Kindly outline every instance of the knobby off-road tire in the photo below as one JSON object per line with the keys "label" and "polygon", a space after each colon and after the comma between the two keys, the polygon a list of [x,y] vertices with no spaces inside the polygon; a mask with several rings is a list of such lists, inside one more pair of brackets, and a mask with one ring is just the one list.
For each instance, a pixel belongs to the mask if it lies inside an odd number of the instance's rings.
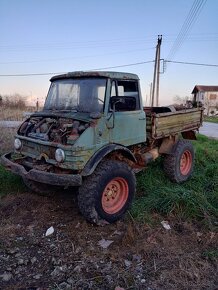
{"label": "knobby off-road tire", "polygon": [[24,183],[27,187],[31,191],[40,195],[45,196],[51,196],[58,192],[60,192],[61,188],[58,188],[60,187],[54,185],[50,185],[42,183],[28,179],[24,177],[23,176],[23,181]]}
{"label": "knobby off-road tire", "polygon": [[181,183],[185,181],[191,176],[193,172],[194,160],[194,150],[193,146],[191,142],[186,140],[180,140],[175,144],[174,148],[173,153],[169,155],[166,155],[164,159],[164,170],[166,174],[169,178],[171,180],[174,182]]}
{"label": "knobby off-road tire", "polygon": [[134,197],[136,186],[136,181],[135,176],[132,170],[126,163],[118,161],[112,160],[103,160],[97,167],[93,174],[85,178],[82,185],[79,189],[78,200],[78,204],[80,211],[87,220],[93,223],[100,224],[105,221],[111,223],[116,221],[120,219],[130,207],[132,203]]}

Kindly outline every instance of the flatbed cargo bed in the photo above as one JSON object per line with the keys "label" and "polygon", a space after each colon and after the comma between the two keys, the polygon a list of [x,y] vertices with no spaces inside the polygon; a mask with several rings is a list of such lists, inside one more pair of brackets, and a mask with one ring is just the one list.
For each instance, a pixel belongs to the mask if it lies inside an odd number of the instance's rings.
{"label": "flatbed cargo bed", "polygon": [[[162,107],[158,108],[145,107],[144,110],[146,114],[146,125],[147,139],[151,140],[151,139],[155,140],[170,136],[176,135],[176,134],[188,131],[198,130],[201,125],[202,127],[203,117],[203,108],[182,109],[178,110],[174,109],[170,111],[169,107]],[[164,113],[164,108],[166,109]]]}

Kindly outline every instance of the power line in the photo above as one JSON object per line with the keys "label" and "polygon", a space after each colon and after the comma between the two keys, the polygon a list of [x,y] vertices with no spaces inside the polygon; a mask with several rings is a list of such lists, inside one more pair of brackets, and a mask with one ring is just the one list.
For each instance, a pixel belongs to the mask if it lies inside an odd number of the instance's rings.
{"label": "power line", "polygon": [[[92,58],[101,56],[114,55],[122,54],[126,54],[139,51],[142,51],[155,49],[155,47],[150,47],[148,48],[139,48],[132,50],[114,52],[95,55],[71,56],[57,58],[45,59],[40,59],[24,60],[8,61],[0,62],[0,65],[21,64],[32,63],[48,62],[69,60],[72,59],[77,59]],[[209,35],[202,33],[198,33],[200,34],[194,34],[190,38],[190,36],[186,38],[186,41],[195,42],[205,42],[218,41],[218,34],[214,33],[212,33]],[[165,43],[173,42],[174,41],[166,40],[163,42]],[[168,59],[170,59],[169,56]]]}
{"label": "power line", "polygon": [[31,50],[32,51],[47,50],[51,51],[56,50],[66,49],[74,50],[92,48],[100,48],[105,47],[109,48],[112,47],[116,47],[119,45],[127,45],[129,46],[137,44],[154,44],[154,40],[142,39],[140,40],[135,40],[117,41],[113,41],[90,43],[91,42],[75,43],[71,42],[67,43],[51,44],[43,44],[33,45],[7,46],[0,46],[0,51],[6,51],[7,53],[12,52],[19,52]]}
{"label": "power line", "polygon": [[[78,45],[83,44],[81,45],[94,44],[99,44],[106,43],[104,44],[111,43],[119,43],[123,42],[125,43],[127,42],[150,41],[154,43],[154,38],[157,34],[153,35],[149,35],[145,38],[146,37],[139,37],[141,38],[136,37],[120,38],[109,39],[95,40],[75,41],[70,41],[66,42],[62,41],[56,42],[33,43],[13,44],[0,45],[0,49],[3,48],[7,49],[12,48],[31,48],[35,47],[38,48],[42,46],[46,47],[51,46],[51,47],[61,45],[61,46],[66,45]],[[216,32],[201,32],[197,33],[193,33],[191,34],[192,36],[197,35],[217,35],[218,33]],[[163,34],[164,38],[173,37],[177,36],[177,34]]]}
{"label": "power line", "polygon": [[189,28],[191,24],[191,21],[193,21],[193,16],[196,15],[196,12],[198,8],[199,3],[201,2],[198,2],[203,0],[195,0],[193,3],[191,8],[184,22],[176,39],[172,47],[168,56],[168,59],[172,58],[176,52],[176,48],[178,51],[179,46],[181,46],[183,39],[184,41],[185,34]]}
{"label": "power line", "polygon": [[218,67],[218,64],[210,64],[202,63],[188,62],[178,61],[164,60],[164,62],[179,64],[191,65],[200,66],[214,67]]}
{"label": "power line", "polygon": [[[34,76],[39,76],[50,75],[63,74],[67,72],[47,72],[45,73],[35,73],[17,74],[0,74],[0,77],[17,77]],[[149,63],[153,63],[155,61],[153,60],[149,60],[151,61],[146,61],[134,63],[121,65],[106,67],[91,69],[89,70],[91,71],[102,70],[106,69],[110,69],[124,67],[140,65]]]}
{"label": "power line", "polygon": [[[12,52],[19,52],[29,50],[33,51],[42,50],[49,50],[72,49],[92,48],[101,47],[113,47],[119,45],[134,45],[137,43],[141,43],[145,44],[146,43],[150,43],[154,44],[154,37],[147,37],[145,38],[131,38],[103,40],[88,41],[60,42],[37,43],[27,44],[29,43],[23,44],[14,44],[0,45],[0,51],[7,51],[7,53]],[[164,42],[169,42],[173,41],[173,38],[175,34],[165,34],[164,37],[167,40]],[[217,33],[212,33],[208,32],[210,33],[197,33],[191,35],[203,35],[201,34],[208,35],[217,35]],[[205,0],[197,0],[200,1],[207,1]],[[177,39],[178,37],[180,35],[177,35]]]}
{"label": "power line", "polygon": [[178,50],[184,41],[184,39],[188,31],[191,26],[192,21],[194,20],[194,16],[196,15],[196,12],[198,8],[199,2],[198,3],[195,1],[192,6],[191,10],[190,10],[185,22],[183,24],[179,34],[178,35],[176,39],[168,57],[169,58],[174,58],[172,57],[176,54],[176,50]]}
{"label": "power line", "polygon": [[[61,61],[73,59],[77,59],[92,58],[102,56],[112,55],[125,54],[141,51],[150,50],[154,49],[156,47],[149,47],[145,48],[139,48],[130,50],[126,50],[108,53],[93,55],[73,56],[72,56],[56,58],[40,59],[24,60],[6,61],[0,62],[1,65],[20,64],[33,63],[48,62],[57,61]],[[207,34],[203,33],[199,33],[197,34],[193,34],[186,38],[186,41],[193,42],[209,42],[214,41],[212,42],[218,41],[218,33],[211,33]],[[170,40],[169,40],[165,40],[164,43],[174,42]],[[170,57],[166,58],[170,60]]]}
{"label": "power line", "polygon": [[124,67],[139,65],[150,63],[152,63],[155,61],[153,60],[149,61],[147,61],[135,63],[129,64],[120,65],[108,67],[99,68],[95,69],[91,69],[93,70],[97,70],[110,69]]}
{"label": "power line", "polygon": [[149,36],[151,37],[146,37],[146,39],[143,37],[138,38],[136,37],[121,38],[111,39],[95,40],[75,41],[70,41],[66,42],[62,41],[58,42],[30,43],[18,44],[14,44],[0,45],[0,48],[24,48],[30,48],[35,47],[37,48],[43,46],[47,47],[48,46],[57,46],[62,45],[60,46],[67,45],[78,45],[83,44],[81,45],[95,44],[99,44],[105,43],[105,44],[109,43],[132,42],[138,41],[153,40],[153,36]]}
{"label": "power line", "polygon": [[123,54],[130,53],[138,51],[142,51],[154,49],[156,47],[152,47],[148,48],[143,48],[132,50],[123,51],[108,53],[107,55],[107,53],[95,55],[90,55],[74,57],[64,57],[60,58],[46,59],[37,60],[23,61],[14,61],[4,62],[0,62],[1,65],[10,64],[17,64],[22,63],[20,64],[27,63],[32,63],[47,62],[63,60],[74,59],[80,59],[96,57],[102,56],[111,55]]}
{"label": "power line", "polygon": [[182,45],[186,38],[190,29],[191,29],[194,23],[198,17],[201,11],[207,0],[194,0],[194,1],[190,10],[185,20],[177,37],[169,53],[168,58],[168,59],[172,59],[176,53]]}
{"label": "power line", "polygon": [[18,74],[4,74],[6,75],[1,74],[0,77],[19,77],[34,76],[39,76],[50,75],[63,74],[67,72],[47,72],[49,73],[45,72],[47,73],[34,73]]}
{"label": "power line", "polygon": [[[18,77],[33,76],[37,76],[52,75],[63,74],[68,72],[46,72],[44,73],[35,73],[17,74],[0,74],[0,77]],[[148,60],[150,61],[146,61],[134,63],[120,65],[107,67],[96,68],[88,70],[84,70],[87,71],[95,71],[109,69],[134,66],[145,64],[152,63],[155,61],[153,60]],[[201,66],[214,67],[218,67],[218,64],[210,64],[204,63],[188,62],[180,61],[164,60],[165,63],[171,63],[188,65]]]}

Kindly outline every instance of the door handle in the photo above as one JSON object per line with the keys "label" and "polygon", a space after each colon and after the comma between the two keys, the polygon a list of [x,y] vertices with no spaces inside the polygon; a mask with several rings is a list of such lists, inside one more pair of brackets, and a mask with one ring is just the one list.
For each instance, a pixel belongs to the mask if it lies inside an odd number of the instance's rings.
{"label": "door handle", "polygon": [[145,117],[141,117],[141,118],[138,119],[140,120],[145,120],[146,118]]}

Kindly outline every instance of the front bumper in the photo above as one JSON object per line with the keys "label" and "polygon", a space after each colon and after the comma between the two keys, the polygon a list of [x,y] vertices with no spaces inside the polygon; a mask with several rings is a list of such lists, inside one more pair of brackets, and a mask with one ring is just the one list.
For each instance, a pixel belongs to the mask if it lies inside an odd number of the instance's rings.
{"label": "front bumper", "polygon": [[28,179],[42,183],[53,185],[68,187],[69,186],[80,186],[82,183],[82,179],[81,175],[77,174],[59,174],[42,171],[34,169],[32,169],[28,171],[23,166],[12,161],[11,160],[11,153],[10,153],[3,155],[0,160],[0,162],[4,167],[12,172]]}

